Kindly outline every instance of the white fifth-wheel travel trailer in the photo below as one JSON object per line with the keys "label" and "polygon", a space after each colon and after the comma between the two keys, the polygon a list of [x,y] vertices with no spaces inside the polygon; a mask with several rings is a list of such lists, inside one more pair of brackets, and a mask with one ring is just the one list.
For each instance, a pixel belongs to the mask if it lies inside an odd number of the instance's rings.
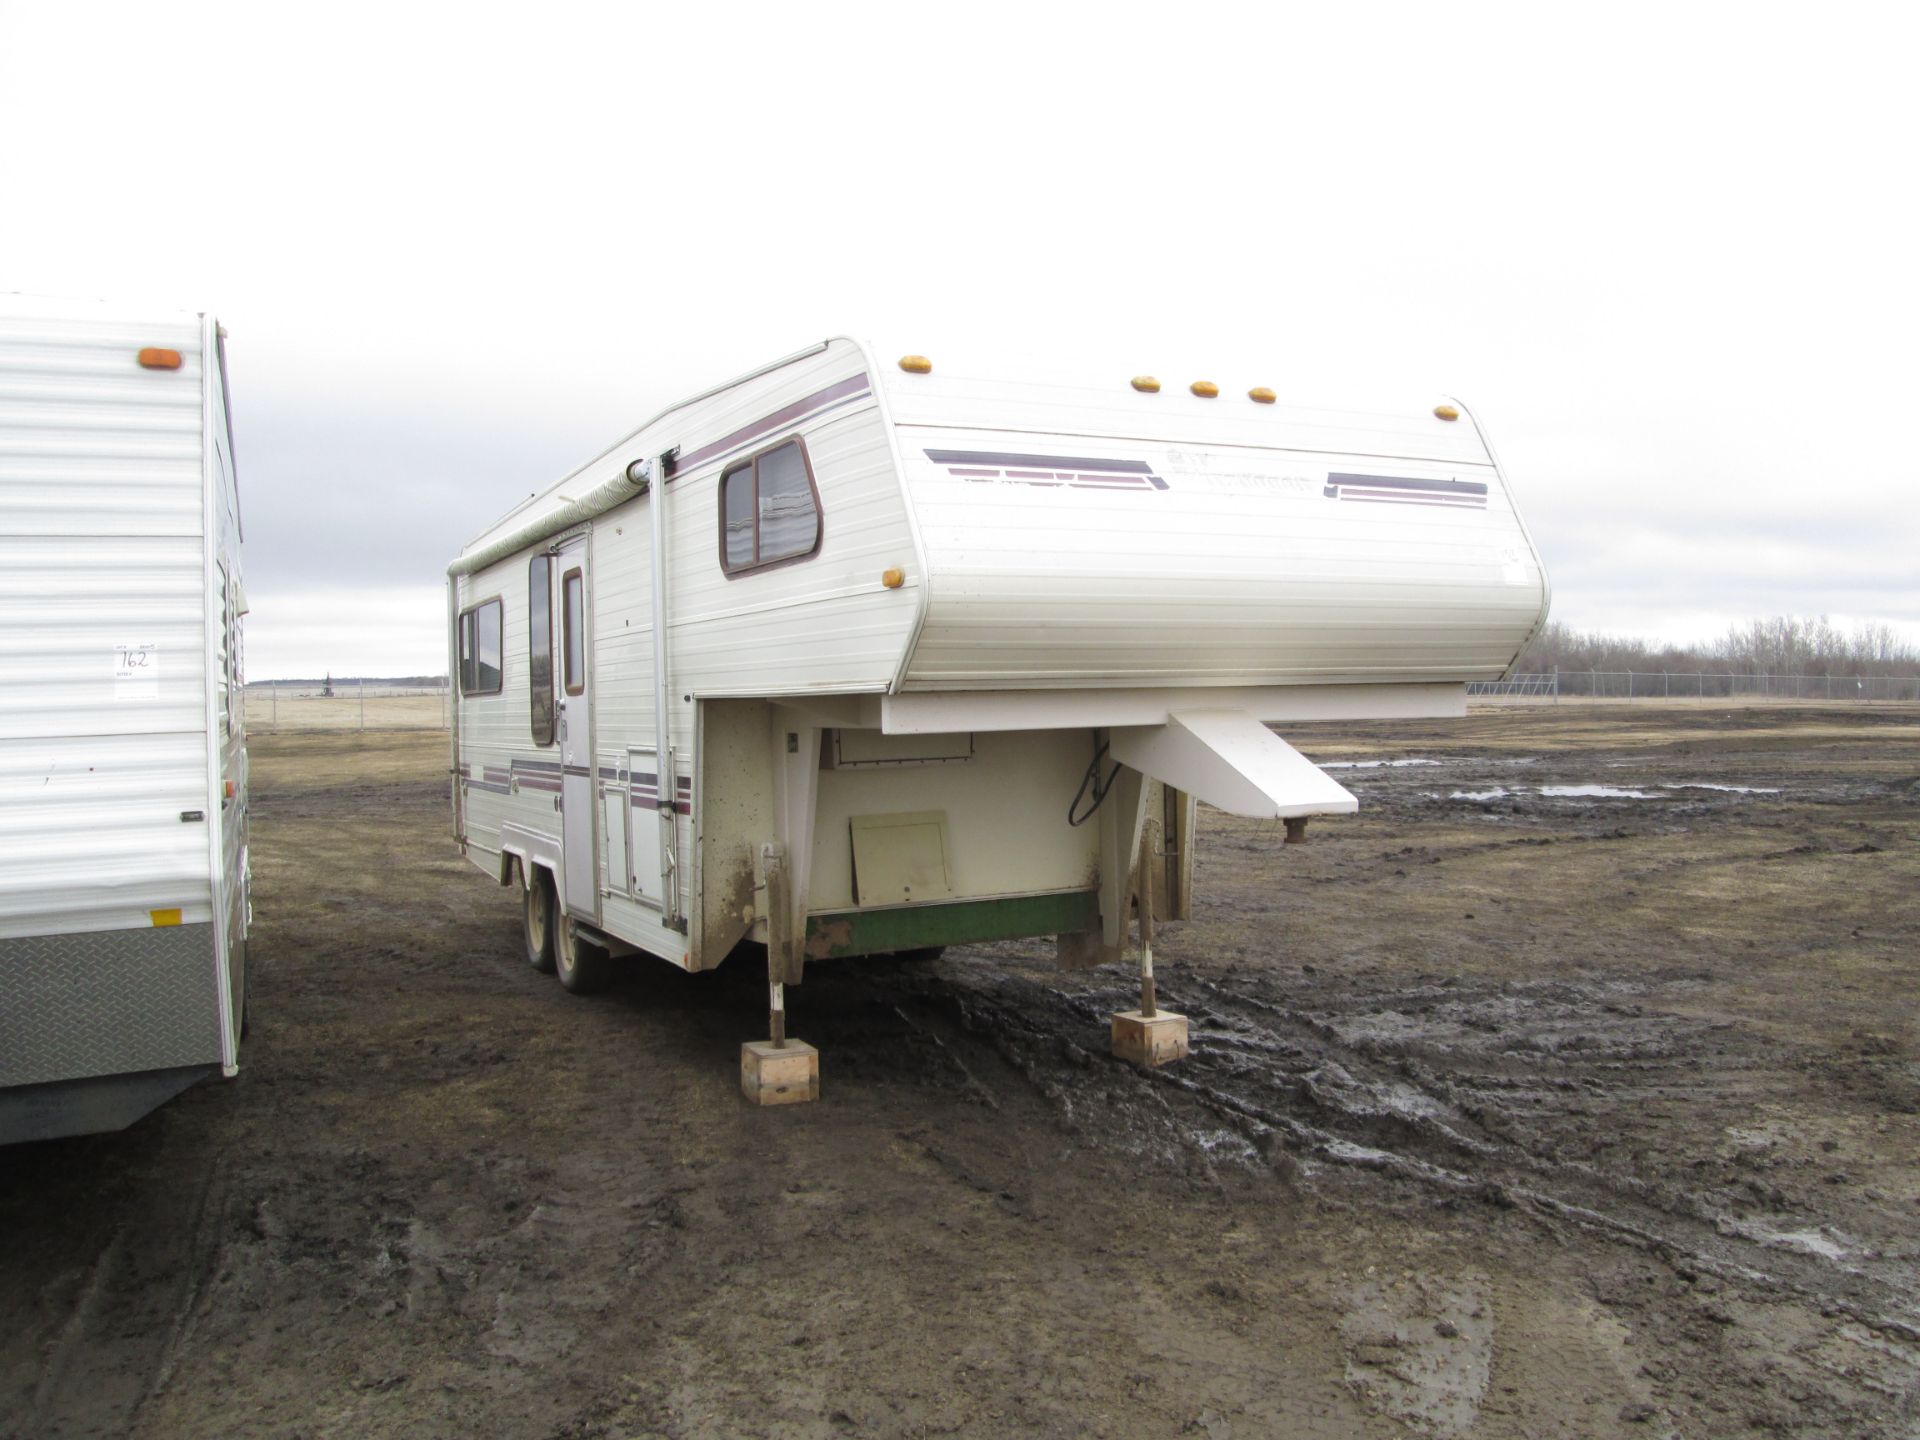
{"label": "white fifth-wheel travel trailer", "polygon": [[579,990],[604,984],[612,957],[641,950],[692,970],[714,966],[745,938],[767,944],[776,1038],[784,992],[810,961],[1013,937],[1056,936],[1069,964],[1119,957],[1136,908],[1177,918],[1187,906],[1193,797],[1238,814],[1293,820],[1353,811],[1355,800],[1270,728],[1304,720],[1436,717],[1464,712],[1464,683],[1505,674],[1547,612],[1547,579],[1500,470],[1476,423],[1457,402],[1363,413],[1289,409],[1269,392],[1136,378],[1077,388],[951,375],[921,356],[890,357],[836,338],[674,406],[474,539],[450,568],[449,618],[459,695],[453,734],[455,834],[477,865],[523,893],[528,959]]}
{"label": "white fifth-wheel travel trailer", "polygon": [[202,1078],[236,1072],[247,930],[247,767],[240,702],[241,644],[240,521],[220,328],[210,316],[127,312],[89,303],[0,296],[0,806],[0,1143],[121,1128]]}

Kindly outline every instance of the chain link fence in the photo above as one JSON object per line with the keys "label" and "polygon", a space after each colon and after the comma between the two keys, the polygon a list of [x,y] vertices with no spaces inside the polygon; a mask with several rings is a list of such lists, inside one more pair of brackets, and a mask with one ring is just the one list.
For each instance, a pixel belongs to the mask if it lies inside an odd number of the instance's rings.
{"label": "chain link fence", "polygon": [[1650,700],[1666,699],[1827,702],[1920,702],[1920,676],[1773,675],[1708,672],[1557,670],[1547,673],[1517,675],[1502,681],[1468,683],[1467,692],[1471,698]]}
{"label": "chain link fence", "polygon": [[446,729],[449,724],[449,686],[445,683],[421,686],[353,680],[330,682],[253,682],[245,686],[245,719],[249,733],[358,729]]}

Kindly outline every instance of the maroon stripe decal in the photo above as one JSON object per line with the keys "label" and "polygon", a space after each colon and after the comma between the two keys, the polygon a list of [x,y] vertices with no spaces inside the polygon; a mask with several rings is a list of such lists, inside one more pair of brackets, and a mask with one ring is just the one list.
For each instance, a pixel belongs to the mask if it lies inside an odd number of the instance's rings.
{"label": "maroon stripe decal", "polygon": [[947,466],[972,464],[1027,468],[1059,466],[1077,471],[1093,471],[1105,473],[1131,473],[1145,477],[1151,474],[1151,467],[1147,462],[1136,460],[1117,460],[1021,453],[958,451],[928,449],[923,452],[935,463]]}
{"label": "maroon stripe decal", "polygon": [[[1167,490],[1169,483],[1154,474],[1147,462],[992,452],[953,451],[929,449],[923,452],[933,461],[944,466],[949,476],[974,482],[993,482],[1018,484],[1036,488],[1061,487],[1141,491]],[[1030,467],[1054,462],[1069,469],[1039,469]],[[1001,468],[986,468],[996,462]]]}
{"label": "maroon stripe decal", "polygon": [[786,425],[811,411],[833,402],[857,397],[870,389],[869,377],[862,372],[793,403],[692,452],[678,456],[673,463],[673,473],[676,477]]}

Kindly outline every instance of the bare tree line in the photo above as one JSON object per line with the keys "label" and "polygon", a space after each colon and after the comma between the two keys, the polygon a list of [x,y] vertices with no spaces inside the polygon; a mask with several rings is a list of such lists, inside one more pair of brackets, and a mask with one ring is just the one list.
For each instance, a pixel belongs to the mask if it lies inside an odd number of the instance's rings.
{"label": "bare tree line", "polygon": [[1757,618],[1731,626],[1722,637],[1700,644],[1654,644],[1634,638],[1576,629],[1556,620],[1548,623],[1525,652],[1518,669],[1529,673],[1562,670],[1712,672],[1748,674],[1868,677],[1893,674],[1910,675],[1920,669],[1920,648],[1889,624],[1865,623],[1846,630],[1832,624],[1826,616]]}

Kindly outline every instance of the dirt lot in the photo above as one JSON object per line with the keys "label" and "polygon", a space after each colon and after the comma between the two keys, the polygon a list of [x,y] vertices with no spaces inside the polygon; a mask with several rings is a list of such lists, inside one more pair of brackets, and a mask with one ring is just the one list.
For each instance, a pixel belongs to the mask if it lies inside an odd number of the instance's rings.
{"label": "dirt lot", "polygon": [[[737,1043],[760,1032],[760,977],[744,965],[699,978],[638,962],[609,996],[576,1000],[518,959],[515,902],[450,851],[440,736],[381,732],[263,737],[255,742],[257,927],[252,1037],[240,1080],[194,1091],[126,1134],[0,1151],[0,1432],[24,1436],[1386,1436],[1920,1435],[1920,711],[1557,708],[1297,735],[1323,761],[1425,760],[1343,769],[1364,811],[1285,848],[1275,827],[1204,817],[1196,919],[1161,936],[1161,1000],[1194,1018],[1194,1055],[1153,1074],[1108,1059],[1104,1016],[1131,1001],[1122,972],[1057,973],[1039,944],[818,967],[791,997],[793,1032],[822,1046],[825,1099],[813,1107],[750,1109],[735,1092]],[[1653,798],[1552,792],[1598,785]]]}

